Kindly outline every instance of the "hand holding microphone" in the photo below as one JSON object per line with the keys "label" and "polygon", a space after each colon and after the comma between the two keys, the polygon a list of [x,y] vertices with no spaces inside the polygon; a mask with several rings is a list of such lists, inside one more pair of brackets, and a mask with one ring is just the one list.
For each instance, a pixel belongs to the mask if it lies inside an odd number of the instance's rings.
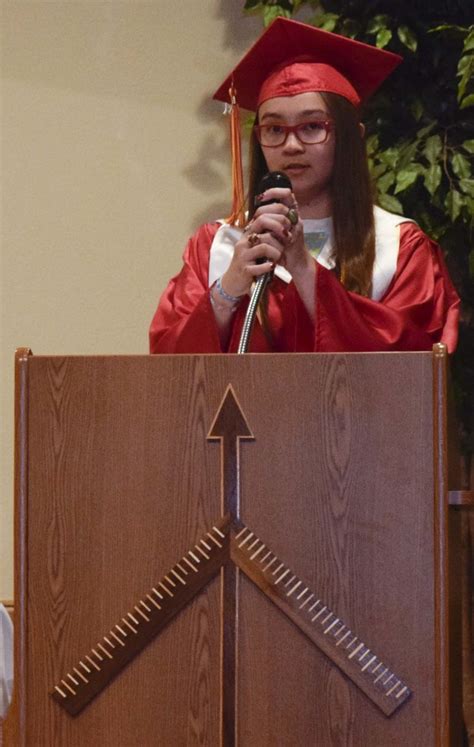
{"label": "hand holding microphone", "polygon": [[292,231],[298,222],[297,209],[289,178],[282,172],[270,172],[260,181],[255,213],[235,247],[231,264],[222,278],[222,285],[226,292],[234,296],[240,296],[249,292],[253,282],[261,276],[273,272],[274,265],[285,262],[285,252],[292,240]]}
{"label": "hand holding microphone", "polygon": [[[248,352],[252,331],[256,317],[258,308],[263,298],[267,287],[273,276],[273,268],[276,262],[285,262],[285,253],[292,241],[292,228],[298,225],[299,221],[296,203],[292,191],[291,183],[287,175],[282,172],[272,172],[265,176],[259,186],[259,194],[256,199],[256,209],[252,219],[246,230],[248,234],[247,242],[252,248],[263,252],[256,259],[253,266],[255,283],[246,312],[242,327],[237,354]],[[279,257],[273,262],[270,261],[276,248]],[[257,277],[255,269],[265,269],[264,273]]]}
{"label": "hand holding microphone", "polygon": [[[267,211],[261,211],[265,206],[279,204],[284,205],[283,199],[287,199],[291,200],[291,205],[286,212],[286,217],[290,223],[290,228],[286,227],[284,231],[284,236],[288,236],[292,226],[298,222],[298,216],[296,202],[292,193],[292,185],[288,175],[281,171],[274,171],[266,174],[260,181],[254,207],[256,208],[254,215],[268,215]],[[258,265],[264,262],[266,258],[259,258],[257,261]],[[258,238],[258,234],[254,232],[251,235]],[[260,242],[254,239],[254,245]]]}

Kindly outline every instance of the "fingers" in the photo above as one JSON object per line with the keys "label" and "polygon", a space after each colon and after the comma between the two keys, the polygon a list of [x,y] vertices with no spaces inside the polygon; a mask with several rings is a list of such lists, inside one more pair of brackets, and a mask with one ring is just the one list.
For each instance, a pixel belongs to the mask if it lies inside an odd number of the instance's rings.
{"label": "fingers", "polygon": [[274,262],[266,261],[260,264],[252,264],[247,267],[247,272],[253,279],[272,271],[274,268]]}
{"label": "fingers", "polygon": [[272,235],[284,245],[289,237],[292,225],[286,214],[289,208],[284,207],[282,212],[278,214],[272,213],[263,213],[258,216],[255,216],[245,229],[244,234],[248,237],[255,234],[260,236],[265,235]]}
{"label": "fingers", "polygon": [[250,223],[246,230],[252,230],[260,233],[264,229],[270,231],[277,232],[278,223],[281,227],[281,231],[291,231],[294,226],[299,222],[299,217],[298,206],[293,193],[288,190],[276,189],[272,189],[262,194],[265,199],[270,193],[283,192],[287,193],[285,200],[281,200],[257,207]]}
{"label": "fingers", "polygon": [[253,246],[245,253],[245,260],[250,263],[255,262],[261,258],[264,258],[275,264],[279,262],[281,256],[284,248],[276,241],[274,237],[268,234],[260,235],[260,243]]}
{"label": "fingers", "polygon": [[[230,266],[223,277],[223,288],[231,295],[239,296],[248,292],[254,279],[259,276],[272,270],[275,265],[279,262],[283,252],[283,246],[273,235],[267,233],[263,234],[244,234],[236,244]],[[257,243],[249,242],[249,238],[253,239],[255,235]],[[259,263],[263,258],[264,262]]]}
{"label": "fingers", "polygon": [[272,204],[259,207],[256,209],[252,219],[253,222],[258,219],[263,220],[272,218],[276,221],[284,223],[287,218],[288,206],[282,203],[272,203]]}
{"label": "fingers", "polygon": [[290,189],[286,188],[279,188],[275,188],[267,189],[266,191],[256,197],[256,202],[263,202],[269,200],[276,200],[280,203],[285,204],[289,207],[295,200],[294,194]]}
{"label": "fingers", "polygon": [[265,192],[255,198],[255,207],[270,208],[276,205],[282,205],[288,208],[297,207],[297,204],[295,194],[291,191],[287,189],[278,188],[274,188],[265,191]]}

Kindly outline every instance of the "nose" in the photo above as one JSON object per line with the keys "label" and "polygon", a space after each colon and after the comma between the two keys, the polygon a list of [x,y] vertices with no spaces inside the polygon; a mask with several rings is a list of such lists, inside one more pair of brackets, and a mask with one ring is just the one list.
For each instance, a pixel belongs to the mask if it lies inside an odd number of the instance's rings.
{"label": "nose", "polygon": [[304,150],[304,146],[298,138],[295,132],[289,132],[283,147],[285,151],[286,150],[292,152],[296,152],[294,151],[300,152]]}

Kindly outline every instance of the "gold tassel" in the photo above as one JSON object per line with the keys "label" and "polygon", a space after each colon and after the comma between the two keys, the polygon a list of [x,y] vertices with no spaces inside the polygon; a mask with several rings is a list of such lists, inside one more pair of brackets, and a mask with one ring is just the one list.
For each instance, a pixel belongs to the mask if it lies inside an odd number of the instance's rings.
{"label": "gold tassel", "polygon": [[240,111],[236,98],[236,91],[233,82],[229,91],[230,101],[230,125],[231,147],[232,171],[232,213],[226,220],[227,223],[243,227],[245,223],[245,215],[243,177],[241,146]]}
{"label": "gold tassel", "polygon": [[347,271],[345,263],[343,263],[340,269],[340,275],[339,279],[342,285],[345,287],[347,278]]}

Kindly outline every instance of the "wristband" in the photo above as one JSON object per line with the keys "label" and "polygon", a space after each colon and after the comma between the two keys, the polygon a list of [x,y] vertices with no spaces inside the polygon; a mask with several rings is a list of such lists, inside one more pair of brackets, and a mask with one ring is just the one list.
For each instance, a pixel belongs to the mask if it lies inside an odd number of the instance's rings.
{"label": "wristband", "polygon": [[212,292],[212,288],[209,293],[210,302],[213,309],[219,312],[224,311],[233,314],[238,309],[236,303],[231,306],[222,304],[218,304],[214,298]]}
{"label": "wristband", "polygon": [[216,289],[219,295],[225,300],[234,305],[238,304],[241,300],[242,296],[234,296],[229,294],[222,288],[221,277],[219,277],[215,284]]}

